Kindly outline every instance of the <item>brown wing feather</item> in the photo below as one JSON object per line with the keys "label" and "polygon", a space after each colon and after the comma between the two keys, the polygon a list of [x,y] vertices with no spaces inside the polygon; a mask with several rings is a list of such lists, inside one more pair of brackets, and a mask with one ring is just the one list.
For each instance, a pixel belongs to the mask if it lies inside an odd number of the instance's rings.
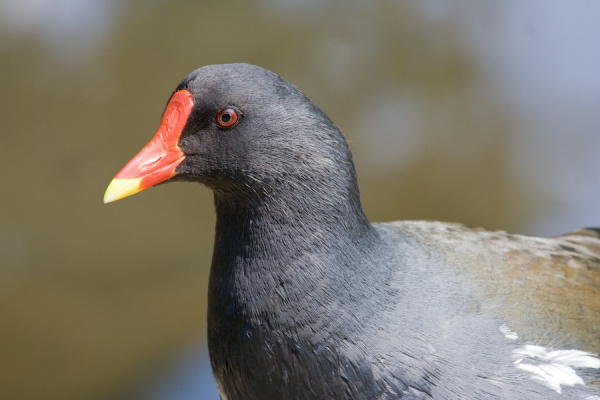
{"label": "brown wing feather", "polygon": [[600,228],[583,228],[578,230],[561,235],[556,237],[558,239],[562,239],[579,245],[585,247],[591,251],[599,257],[600,257]]}
{"label": "brown wing feather", "polygon": [[480,228],[471,228],[458,224],[417,221],[405,221],[386,225],[416,240],[432,251],[441,251],[447,266],[462,276],[465,286],[481,311],[504,321],[526,341],[553,346],[577,346],[582,350],[600,353],[600,235],[597,230],[585,229],[553,238],[543,238],[488,231]]}

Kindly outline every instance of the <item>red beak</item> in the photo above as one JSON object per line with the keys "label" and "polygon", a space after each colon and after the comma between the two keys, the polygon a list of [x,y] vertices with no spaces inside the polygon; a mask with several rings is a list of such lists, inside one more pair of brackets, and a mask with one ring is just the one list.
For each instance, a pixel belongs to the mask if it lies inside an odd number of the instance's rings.
{"label": "red beak", "polygon": [[130,161],[116,175],[107,188],[104,198],[104,203],[111,202],[136,193],[166,180],[174,176],[176,167],[186,158],[178,145],[178,141],[185,126],[194,104],[192,95],[189,91],[184,89],[173,94],[166,108],[158,130],[153,139]]}

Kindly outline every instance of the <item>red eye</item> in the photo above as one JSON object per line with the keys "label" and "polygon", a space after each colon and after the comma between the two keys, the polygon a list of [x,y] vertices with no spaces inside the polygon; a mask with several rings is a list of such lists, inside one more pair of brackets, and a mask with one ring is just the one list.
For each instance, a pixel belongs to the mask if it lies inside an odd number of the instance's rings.
{"label": "red eye", "polygon": [[227,108],[222,110],[217,114],[216,119],[217,124],[222,127],[231,127],[238,121],[238,116],[237,111],[231,108]]}

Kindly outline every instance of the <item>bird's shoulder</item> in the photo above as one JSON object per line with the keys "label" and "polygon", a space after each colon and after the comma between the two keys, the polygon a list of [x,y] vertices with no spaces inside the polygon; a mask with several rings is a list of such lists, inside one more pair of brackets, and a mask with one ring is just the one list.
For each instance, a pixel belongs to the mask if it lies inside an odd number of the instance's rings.
{"label": "bird's shoulder", "polygon": [[509,327],[519,333],[521,339],[560,346],[583,345],[586,351],[600,353],[600,229],[586,228],[555,237],[547,238],[513,234],[502,231],[492,231],[455,223],[423,221],[402,221],[379,224],[382,228],[391,230],[415,242],[432,254],[438,254],[431,259],[456,275],[464,290],[469,292],[479,312],[507,322]]}
{"label": "bird's shoulder", "polygon": [[493,231],[457,223],[429,221],[396,221],[380,225],[413,239],[424,246],[441,249],[448,260],[471,265],[477,260],[480,267],[502,263],[506,268],[519,267],[525,270],[531,270],[537,266],[546,269],[564,270],[568,268],[580,269],[591,276],[600,274],[600,228],[584,228],[558,236],[548,238],[514,234],[503,231]]}

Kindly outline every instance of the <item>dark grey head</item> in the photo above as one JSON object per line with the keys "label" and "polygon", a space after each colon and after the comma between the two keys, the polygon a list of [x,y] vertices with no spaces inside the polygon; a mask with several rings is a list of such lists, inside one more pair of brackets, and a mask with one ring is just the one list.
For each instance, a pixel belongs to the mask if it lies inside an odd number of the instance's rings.
{"label": "dark grey head", "polygon": [[358,218],[363,226],[367,223],[361,208],[352,157],[346,141],[338,128],[317,106],[295,87],[274,73],[257,66],[247,64],[207,65],[183,78],[171,97],[164,113],[161,125],[154,139],[118,174],[107,190],[104,201],[113,201],[165,181],[183,180],[203,183],[214,190],[218,214],[220,206],[228,206],[228,213],[243,209],[256,211],[261,203],[273,211],[290,216],[296,212],[305,218],[312,213],[315,218],[333,218],[354,224]]}
{"label": "dark grey head", "polygon": [[[300,91],[277,75],[260,67],[245,64],[207,66],[194,71],[181,82],[177,90],[187,89],[193,94],[194,106],[179,140],[179,146],[185,155],[185,159],[176,169],[176,176],[180,179],[199,181],[207,185],[217,192],[258,191],[270,192],[280,186],[285,186],[288,191],[302,185],[318,192],[318,185],[348,186],[354,179],[354,171],[348,146],[336,125],[323,113]],[[219,126],[218,116],[222,109],[237,113],[237,121],[228,127]]]}

